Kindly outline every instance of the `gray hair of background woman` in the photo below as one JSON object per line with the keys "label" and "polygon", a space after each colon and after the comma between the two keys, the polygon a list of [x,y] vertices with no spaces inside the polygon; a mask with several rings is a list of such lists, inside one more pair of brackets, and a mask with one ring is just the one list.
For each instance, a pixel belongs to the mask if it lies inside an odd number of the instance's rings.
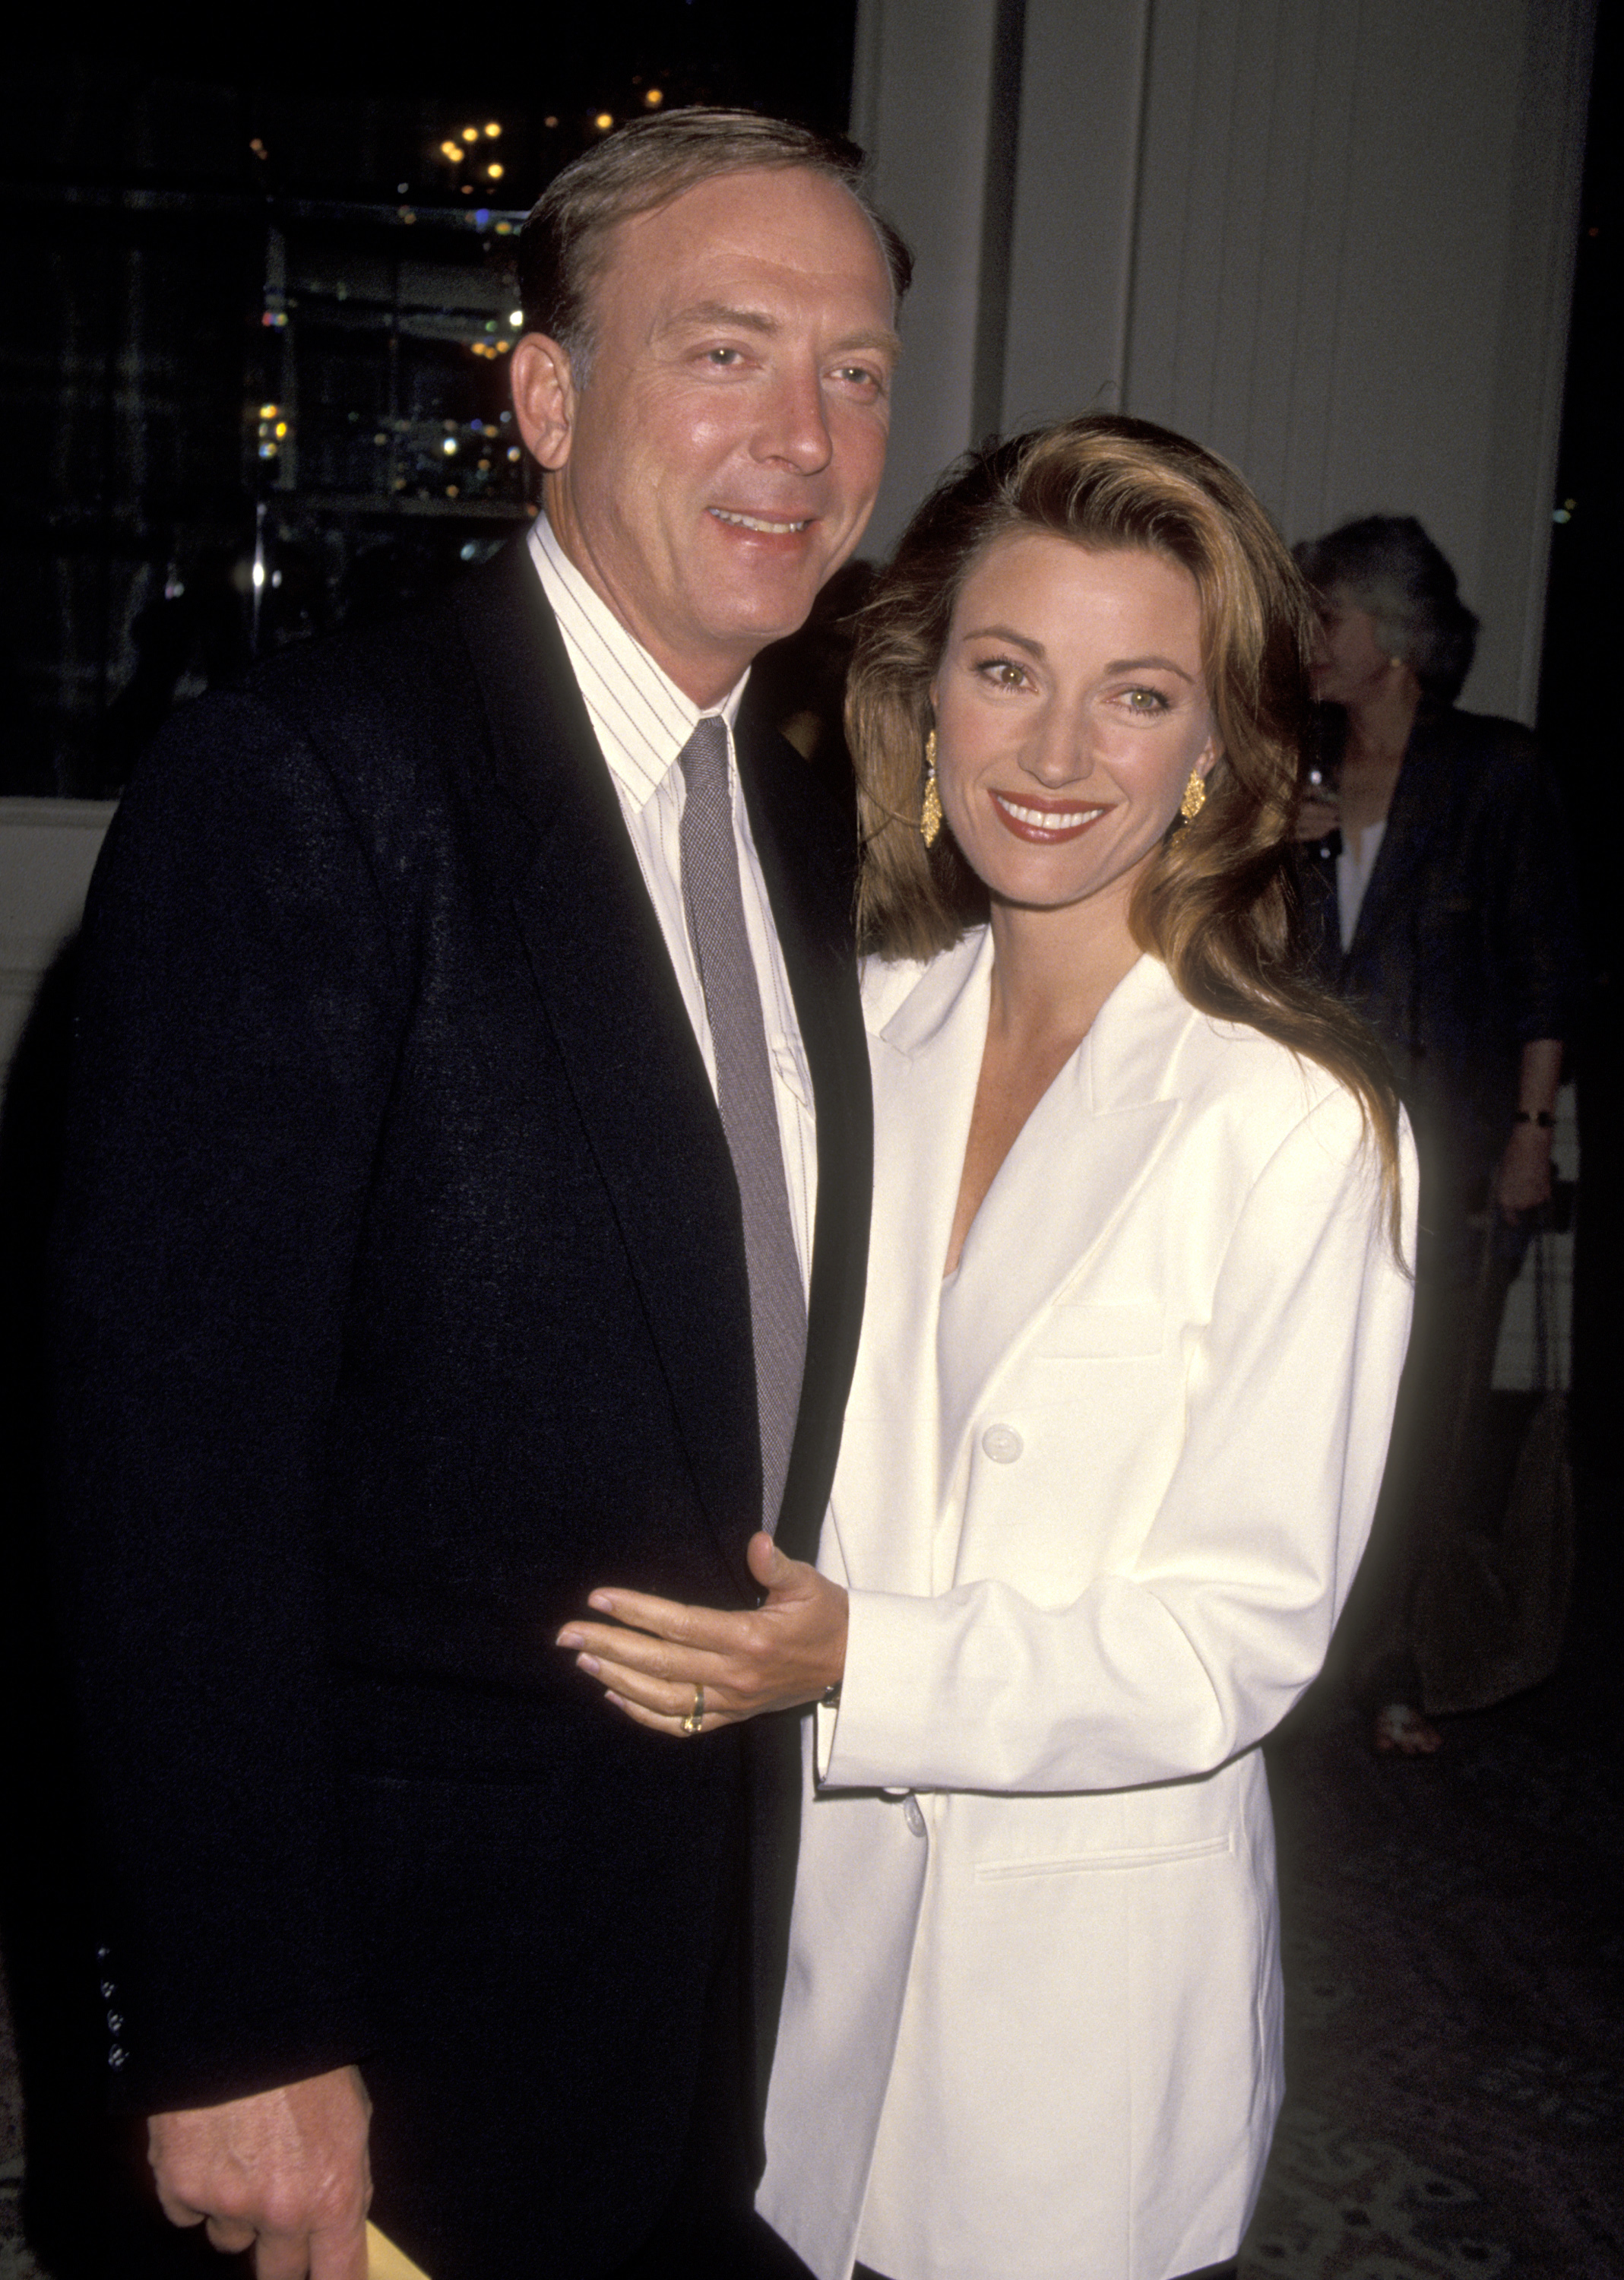
{"label": "gray hair of background woman", "polygon": [[1298,567],[1317,595],[1334,597],[1369,612],[1383,648],[1409,665],[1429,698],[1448,705],[1457,698],[1473,661],[1479,620],[1459,598],[1457,576],[1445,556],[1414,517],[1372,516],[1350,522],[1315,540],[1302,542],[1293,551]]}

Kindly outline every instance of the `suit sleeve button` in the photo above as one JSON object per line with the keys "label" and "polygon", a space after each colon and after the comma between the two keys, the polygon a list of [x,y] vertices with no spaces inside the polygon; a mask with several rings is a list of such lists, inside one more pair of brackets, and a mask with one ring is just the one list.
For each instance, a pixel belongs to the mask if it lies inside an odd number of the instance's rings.
{"label": "suit sleeve button", "polygon": [[1023,1452],[1024,1444],[1020,1435],[1012,1428],[1004,1424],[993,1424],[987,1428],[981,1437],[981,1447],[987,1457],[994,1462],[1007,1464],[1016,1461]]}

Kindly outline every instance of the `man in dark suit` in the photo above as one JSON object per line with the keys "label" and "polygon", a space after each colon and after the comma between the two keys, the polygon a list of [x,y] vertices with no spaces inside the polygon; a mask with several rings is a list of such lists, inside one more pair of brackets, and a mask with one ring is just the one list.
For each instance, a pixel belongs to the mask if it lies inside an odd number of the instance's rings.
{"label": "man in dark suit", "polygon": [[861,1312],[869,1168],[866,1062],[850,953],[850,851],[835,811],[797,756],[736,712],[750,658],[797,625],[863,530],[881,474],[904,252],[864,203],[854,151],[750,115],[693,112],[625,129],[554,182],[525,231],[515,415],[544,473],[544,517],[505,556],[403,626],[289,654],[178,718],[127,793],[90,897],[58,1266],[58,1406],[67,1602],[104,1879],[99,1972],[114,2100],[145,2114],[162,2205],[275,2280],[361,2276],[369,2160],[381,2222],[437,2279],[777,2268],[748,2207],[787,1933],[799,1761],[793,1718],[653,1734],[609,1707],[553,1637],[604,1582],[802,1621]]}

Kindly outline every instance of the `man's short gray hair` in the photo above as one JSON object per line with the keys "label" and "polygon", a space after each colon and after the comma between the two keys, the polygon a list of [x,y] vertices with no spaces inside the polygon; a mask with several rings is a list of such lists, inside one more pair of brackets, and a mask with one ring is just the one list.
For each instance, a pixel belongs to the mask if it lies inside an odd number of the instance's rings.
{"label": "man's short gray hair", "polygon": [[1370,613],[1383,649],[1409,665],[1428,697],[1449,705],[1458,697],[1473,661],[1479,620],[1459,598],[1456,574],[1442,551],[1414,517],[1370,516],[1344,524],[1319,539],[1300,543],[1292,551],[1310,587],[1328,598],[1334,595]]}
{"label": "man's short gray hair", "polygon": [[911,281],[912,260],[908,247],[872,201],[864,152],[846,139],[750,112],[694,106],[630,121],[562,170],[534,206],[519,236],[517,266],[525,329],[546,334],[566,350],[578,379],[583,378],[591,350],[590,294],[601,271],[608,236],[620,222],[663,205],[706,180],[746,170],[804,167],[834,181],[849,192],[872,224],[886,261],[895,299],[900,301]]}

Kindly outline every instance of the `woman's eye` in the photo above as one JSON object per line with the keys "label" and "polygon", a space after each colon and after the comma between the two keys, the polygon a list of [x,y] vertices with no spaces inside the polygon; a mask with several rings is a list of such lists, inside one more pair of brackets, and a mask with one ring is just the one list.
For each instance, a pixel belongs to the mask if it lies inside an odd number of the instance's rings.
{"label": "woman's eye", "polygon": [[1169,709],[1166,698],[1159,692],[1151,689],[1138,688],[1126,691],[1126,700],[1129,710],[1142,714],[1153,715],[1164,712]]}
{"label": "woman's eye", "polygon": [[1026,685],[1027,676],[1024,669],[1018,662],[1004,659],[984,660],[976,669],[982,678],[999,688],[1018,688]]}

